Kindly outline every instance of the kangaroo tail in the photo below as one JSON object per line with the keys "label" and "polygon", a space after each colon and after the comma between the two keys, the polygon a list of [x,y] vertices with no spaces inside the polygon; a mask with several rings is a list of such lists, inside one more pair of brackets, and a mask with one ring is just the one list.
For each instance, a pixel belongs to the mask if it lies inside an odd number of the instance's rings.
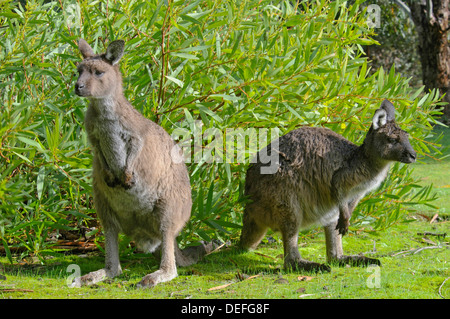
{"label": "kangaroo tail", "polygon": [[201,244],[197,246],[186,247],[186,248],[181,250],[176,244],[175,250],[175,254],[176,262],[177,266],[185,267],[196,263],[207,254],[215,249],[215,245],[211,242],[209,243],[205,242],[201,242]]}

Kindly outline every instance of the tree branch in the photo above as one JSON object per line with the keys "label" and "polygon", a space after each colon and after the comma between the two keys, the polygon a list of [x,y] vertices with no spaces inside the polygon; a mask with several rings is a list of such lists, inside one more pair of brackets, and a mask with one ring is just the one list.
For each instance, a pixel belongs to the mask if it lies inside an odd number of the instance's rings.
{"label": "tree branch", "polygon": [[411,10],[403,1],[399,0],[393,0],[393,2],[397,4],[406,14],[407,12],[407,14],[412,21],[412,17]]}

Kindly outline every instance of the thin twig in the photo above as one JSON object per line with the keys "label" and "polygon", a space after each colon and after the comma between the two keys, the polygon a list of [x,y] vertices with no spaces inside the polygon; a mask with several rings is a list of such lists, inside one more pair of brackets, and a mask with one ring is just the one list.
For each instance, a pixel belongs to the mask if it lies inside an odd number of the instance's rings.
{"label": "thin twig", "polygon": [[216,252],[226,245],[226,243],[224,243],[222,244],[210,252],[205,255],[206,256]]}
{"label": "thin twig", "polygon": [[248,280],[256,278],[260,276],[260,274],[256,274],[258,275],[254,275],[239,281],[233,281],[233,282],[218,286],[207,289],[207,291],[211,291],[220,290],[225,288],[233,284],[238,283],[242,281]]}
{"label": "thin twig", "polygon": [[441,297],[441,298],[445,299],[445,298],[441,293],[441,289],[445,283],[450,277],[447,277],[440,286],[438,292]]}
{"label": "thin twig", "polygon": [[437,218],[438,216],[437,212],[432,218],[430,221],[430,224],[434,222]]}
{"label": "thin twig", "polygon": [[[165,81],[164,78],[167,73],[168,63],[166,57],[169,51],[169,36],[168,34],[170,30],[170,24],[166,26],[167,20],[171,18],[169,18],[171,7],[169,2],[161,29],[161,68],[160,83],[158,95],[158,104],[159,106],[163,104],[164,96],[164,85]],[[166,37],[167,32],[167,43],[165,43]]]}
{"label": "thin twig", "polygon": [[435,246],[431,246],[418,248],[414,248],[406,251],[402,251],[394,254],[390,256],[396,256],[402,254],[416,254],[422,251],[423,250],[428,249],[432,249],[443,248],[443,246],[441,245],[437,245]]}
{"label": "thin twig", "polygon": [[416,250],[413,254],[416,254],[422,251],[423,250],[428,249],[432,249],[443,248],[443,246],[439,245],[435,246],[423,247],[421,248]]}

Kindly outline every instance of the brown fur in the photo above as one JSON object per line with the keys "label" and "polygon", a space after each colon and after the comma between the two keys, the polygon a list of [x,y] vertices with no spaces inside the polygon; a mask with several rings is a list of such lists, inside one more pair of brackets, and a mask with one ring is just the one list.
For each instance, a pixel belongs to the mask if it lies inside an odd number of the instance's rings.
{"label": "brown fur", "polygon": [[132,238],[142,250],[149,252],[160,250],[161,256],[160,270],[143,277],[140,286],[151,287],[158,283],[170,280],[177,276],[176,264],[183,266],[192,264],[211,249],[210,245],[204,245],[180,251],[175,239],[191,216],[191,194],[189,177],[185,164],[172,161],[170,155],[175,143],[164,129],[141,115],[125,98],[122,91],[122,78],[118,63],[123,54],[124,41],[114,41],[109,45],[105,54],[95,55],[89,45],[82,38],[79,42],[79,47],[84,59],[78,66],[79,76],[75,88],[77,95],[90,99],[90,104],[85,116],[85,126],[93,151],[93,179],[94,201],[97,213],[104,230],[106,245],[106,267],[81,277],[81,284],[91,284],[102,280],[106,277],[114,277],[121,273],[118,251],[118,233],[122,232]]}
{"label": "brown fur", "polygon": [[261,174],[261,163],[258,155],[256,164],[250,166],[247,172],[245,191],[251,201],[245,208],[240,247],[247,249],[255,249],[268,228],[281,232],[283,238],[285,258],[285,266],[309,270],[331,270],[328,266],[312,262],[302,259],[298,251],[297,240],[299,229],[310,227],[317,224],[324,225],[326,230],[328,260],[333,261],[363,263],[380,263],[377,260],[358,256],[344,256],[342,252],[341,236],[347,232],[352,211],[365,193],[378,186],[385,177],[392,161],[410,163],[415,160],[415,154],[408,140],[408,135],[395,124],[395,111],[390,101],[384,101],[381,107],[374,115],[373,123],[362,145],[357,146],[329,129],[304,127],[290,132],[278,140],[278,148],[272,144],[259,152],[265,154],[274,151],[279,153],[279,168],[275,174]]}

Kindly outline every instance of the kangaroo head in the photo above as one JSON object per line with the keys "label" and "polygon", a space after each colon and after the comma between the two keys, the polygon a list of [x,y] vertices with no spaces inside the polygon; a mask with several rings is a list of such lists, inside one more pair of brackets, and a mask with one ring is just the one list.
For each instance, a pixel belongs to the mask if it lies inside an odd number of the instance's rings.
{"label": "kangaroo head", "polygon": [[401,129],[395,122],[395,109],[391,102],[385,100],[374,114],[371,127],[364,142],[366,153],[386,161],[396,161],[404,163],[410,163],[414,162],[416,158],[416,154],[409,141],[409,137],[408,133]]}
{"label": "kangaroo head", "polygon": [[79,39],[78,46],[80,51],[84,59],[77,67],[79,76],[75,85],[75,93],[80,96],[91,98],[105,98],[123,91],[122,90],[122,79],[119,68],[118,63],[124,52],[124,40],[117,40],[110,43],[105,53],[98,55],[94,54],[93,50],[84,39]]}

